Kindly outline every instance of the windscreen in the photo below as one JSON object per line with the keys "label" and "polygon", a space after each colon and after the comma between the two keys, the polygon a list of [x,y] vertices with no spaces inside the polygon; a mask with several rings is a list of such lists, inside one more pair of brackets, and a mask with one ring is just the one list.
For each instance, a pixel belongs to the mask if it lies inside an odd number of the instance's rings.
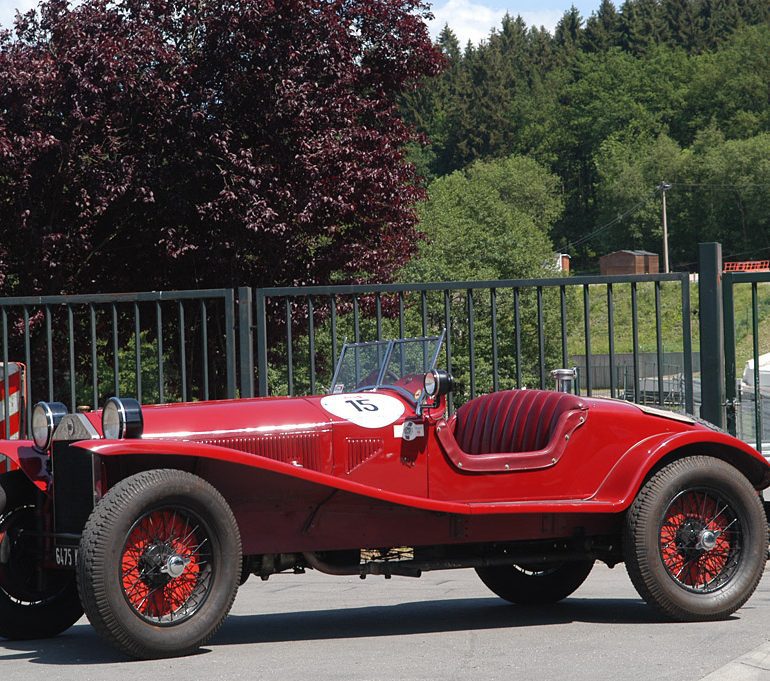
{"label": "windscreen", "polygon": [[364,343],[346,344],[343,348],[335,373],[332,386],[332,393],[352,392],[361,389],[397,385],[410,377],[421,376],[435,367],[442,340],[442,337],[423,337],[389,341],[375,341]]}

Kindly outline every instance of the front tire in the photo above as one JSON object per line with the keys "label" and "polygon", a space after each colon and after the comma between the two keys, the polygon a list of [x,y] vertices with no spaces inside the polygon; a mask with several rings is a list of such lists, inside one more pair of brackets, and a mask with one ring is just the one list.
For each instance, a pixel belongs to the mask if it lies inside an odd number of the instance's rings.
{"label": "front tire", "polygon": [[593,559],[550,564],[540,564],[534,565],[520,564],[475,568],[482,582],[494,593],[509,602],[521,605],[544,605],[556,603],[568,597],[581,586],[591,572],[594,564]]}
{"label": "front tire", "polygon": [[697,621],[725,619],[743,605],[753,593],[763,573],[767,552],[767,523],[760,498],[749,481],[739,470],[721,460],[703,456],[692,456],[673,462],[656,473],[641,490],[627,513],[624,541],[624,555],[629,576],[641,597],[666,617],[678,621]]}
{"label": "front tire", "polygon": [[40,551],[35,540],[29,535],[36,530],[35,501],[35,488],[20,470],[0,475],[0,486],[8,503],[0,516],[0,636],[10,639],[21,640],[47,638],[55,636],[72,626],[83,614],[73,574],[69,571],[45,570],[42,575],[42,589],[39,581]]}
{"label": "front tire", "polygon": [[210,639],[222,624],[233,603],[241,576],[241,546],[238,528],[229,505],[217,490],[197,476],[179,470],[150,470],[129,477],[114,486],[92,512],[81,538],[78,569],[78,587],[87,616],[97,631],[116,647],[130,656],[144,659],[179,656],[191,653]]}

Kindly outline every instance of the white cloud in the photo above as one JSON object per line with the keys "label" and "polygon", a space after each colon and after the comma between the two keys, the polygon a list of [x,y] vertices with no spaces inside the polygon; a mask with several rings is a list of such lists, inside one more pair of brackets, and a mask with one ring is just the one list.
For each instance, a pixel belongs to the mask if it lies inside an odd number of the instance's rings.
{"label": "white cloud", "polygon": [[432,11],[434,18],[429,24],[432,35],[436,36],[447,23],[457,36],[462,46],[469,40],[473,43],[477,43],[488,36],[492,26],[498,25],[505,14],[504,10],[493,9],[487,6],[473,3],[469,0],[449,0],[442,5],[434,5]]}
{"label": "white cloud", "polygon": [[564,10],[542,10],[536,11],[509,12],[515,17],[519,13],[529,28],[533,26],[540,28],[544,26],[552,35],[557,24],[564,14]]}
{"label": "white cloud", "polygon": [[12,29],[17,8],[22,13],[37,6],[39,0],[0,0],[0,28],[5,29]]}
{"label": "white cloud", "polygon": [[513,9],[499,8],[493,8],[483,4],[475,3],[470,0],[448,0],[441,4],[434,4],[432,11],[435,17],[429,24],[431,33],[435,38],[447,23],[457,36],[462,47],[470,40],[474,45],[487,38],[493,28],[499,28],[503,17],[507,11],[513,16],[521,15],[527,26],[544,27],[552,32],[564,12],[560,10],[518,11]]}

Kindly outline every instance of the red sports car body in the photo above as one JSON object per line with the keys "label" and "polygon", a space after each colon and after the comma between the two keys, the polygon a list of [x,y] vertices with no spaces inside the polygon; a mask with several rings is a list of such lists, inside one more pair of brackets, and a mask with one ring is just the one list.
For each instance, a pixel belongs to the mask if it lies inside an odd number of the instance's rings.
{"label": "red sports car body", "polygon": [[315,569],[334,574],[418,575],[425,570],[472,567],[495,593],[515,603],[550,603],[566,597],[584,581],[596,559],[613,565],[624,560],[638,592],[665,616],[680,620],[726,618],[749,598],[761,576],[767,551],[767,525],[758,491],[770,484],[770,466],[753,448],[693,418],[614,400],[591,399],[557,391],[511,390],[478,397],[448,416],[445,401],[452,379],[434,368],[442,339],[434,337],[345,346],[329,396],[265,398],[140,407],[134,400],[112,398],[103,412],[64,415],[61,405],[37,405],[33,441],[0,442],[0,450],[21,469],[0,477],[0,635],[19,638],[53,635],[73,624],[83,608],[94,626],[111,642],[132,657],[159,657],[189,653],[211,637],[228,613],[239,584],[253,573],[265,579],[276,572]]}

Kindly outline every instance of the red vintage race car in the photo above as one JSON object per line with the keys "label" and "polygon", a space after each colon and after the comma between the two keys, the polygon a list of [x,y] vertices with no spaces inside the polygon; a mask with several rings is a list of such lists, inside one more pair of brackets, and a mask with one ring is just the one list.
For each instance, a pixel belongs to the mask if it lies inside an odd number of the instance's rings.
{"label": "red vintage race car", "polygon": [[276,573],[315,570],[337,575],[417,576],[428,570],[471,567],[494,593],[513,603],[533,605],[558,602],[580,587],[597,559],[611,566],[624,561],[637,592],[664,616],[678,620],[724,619],[747,602],[763,572],[767,551],[767,525],[759,491],[770,483],[770,466],[753,448],[693,418],[614,400],[590,399],[559,391],[513,390],[477,397],[448,417],[446,405],[452,378],[435,368],[442,338],[434,337],[345,345],[327,396],[249,399],[142,407],[132,399],[111,398],[101,412],[68,414],[61,403],[39,403],[33,412],[33,441],[2,441],[0,448],[20,469],[0,476],[0,635],[11,638],[50,637],[68,628],[85,612],[95,629],[130,657],[149,658],[188,654],[210,639],[225,619],[240,585],[251,573],[265,579]]}

